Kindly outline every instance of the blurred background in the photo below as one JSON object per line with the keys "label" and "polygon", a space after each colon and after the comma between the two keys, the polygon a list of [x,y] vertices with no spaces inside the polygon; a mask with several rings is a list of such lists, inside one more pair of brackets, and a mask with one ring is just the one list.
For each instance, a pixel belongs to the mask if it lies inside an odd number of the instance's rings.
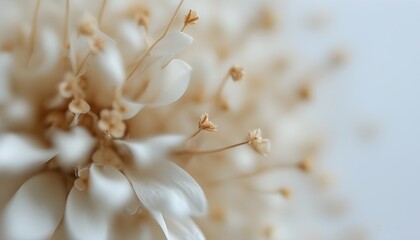
{"label": "blurred background", "polygon": [[327,129],[327,142],[322,158],[337,177],[337,187],[342,194],[349,198],[350,206],[348,213],[352,219],[368,229],[370,239],[420,239],[418,227],[420,220],[420,175],[418,171],[419,166],[420,114],[419,108],[420,102],[418,71],[420,66],[420,1],[290,1],[286,4],[297,30],[307,23],[307,18],[313,18],[312,23],[322,22],[323,26],[315,31],[304,31],[294,34],[300,39],[298,49],[315,55],[333,45],[343,47],[348,56],[346,63],[341,70],[327,76],[316,85],[313,102],[319,123]]}

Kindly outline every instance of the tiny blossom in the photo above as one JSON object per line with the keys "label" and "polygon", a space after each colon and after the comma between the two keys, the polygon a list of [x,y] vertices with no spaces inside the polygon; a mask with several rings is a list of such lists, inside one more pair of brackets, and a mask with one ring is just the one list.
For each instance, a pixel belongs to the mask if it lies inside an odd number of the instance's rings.
{"label": "tiny blossom", "polygon": [[217,131],[217,125],[216,125],[209,120],[209,115],[206,113],[205,113],[201,115],[198,125],[199,129],[202,130],[206,131],[215,132]]}
{"label": "tiny blossom", "polygon": [[244,71],[243,67],[239,66],[234,66],[230,69],[229,73],[231,77],[234,81],[238,81],[243,79],[242,78],[244,77]]}
{"label": "tiny blossom", "polygon": [[248,135],[248,144],[250,144],[253,148],[253,149],[259,153],[264,156],[268,156],[270,152],[270,146],[271,148],[270,140],[268,139],[263,139],[262,137],[262,133],[260,129],[255,129],[251,131],[250,131]]}

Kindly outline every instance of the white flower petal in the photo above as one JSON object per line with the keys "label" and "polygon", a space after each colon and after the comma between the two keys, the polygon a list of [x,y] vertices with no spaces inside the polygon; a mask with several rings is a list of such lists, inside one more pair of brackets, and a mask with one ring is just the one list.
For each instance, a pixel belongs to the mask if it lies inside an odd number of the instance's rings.
{"label": "white flower petal", "polygon": [[97,53],[96,55],[92,56],[90,63],[91,64],[88,70],[88,74],[97,78],[98,82],[99,83],[103,84],[104,82],[112,86],[119,86],[123,84],[125,80],[125,69],[123,60],[116,46],[110,42],[106,40],[103,51]]}
{"label": "white flower petal", "polygon": [[172,238],[171,238],[167,227],[165,221],[161,212],[157,211],[149,211],[149,213],[151,216],[156,222],[159,225],[163,232],[167,240],[172,240]]}
{"label": "white flower petal", "polygon": [[84,128],[78,127],[74,127],[70,132],[66,132],[58,130],[53,133],[53,139],[54,145],[58,152],[60,166],[65,167],[74,167],[78,166],[78,164],[87,159],[95,144],[95,141],[88,131]]}
{"label": "white flower petal", "polygon": [[65,212],[65,226],[67,231],[70,236],[70,239],[86,240],[97,239],[107,239],[108,233],[108,228],[110,221],[108,217],[101,212],[96,209],[94,204],[90,202],[89,196],[84,192],[82,192],[73,187],[70,192],[67,201]]}
{"label": "white flower petal", "polygon": [[185,92],[188,86],[190,78],[191,71],[191,67],[187,63],[183,61],[178,59],[173,59],[165,68],[161,69],[159,62],[154,64],[154,68],[158,68],[152,72],[159,72],[151,80],[146,90],[139,100],[138,102],[142,103],[146,105],[151,108],[158,107],[170,104],[174,102],[180,98]]}
{"label": "white flower petal", "polygon": [[51,237],[61,220],[63,216],[65,206],[66,196],[64,181],[58,174],[49,172],[47,173],[42,173],[31,178],[26,182],[21,187],[5,208],[2,217],[2,227],[1,231],[3,234],[2,239],[47,239]]}
{"label": "white flower petal", "polygon": [[174,32],[168,34],[168,35],[159,42],[158,42],[154,48],[151,53],[151,56],[159,57],[160,56],[171,56],[180,52],[190,45],[193,41],[193,38],[187,34],[179,31]]}
{"label": "white flower petal", "polygon": [[60,41],[55,31],[50,28],[45,27],[40,29],[37,35],[36,45],[32,56],[30,60],[30,64],[31,71],[28,71],[28,66],[25,64],[20,67],[23,69],[18,69],[17,74],[22,77],[26,77],[30,78],[35,75],[42,74],[46,74],[59,63],[59,59],[61,56],[61,47]]}
{"label": "white flower petal", "polygon": [[125,98],[121,98],[120,100],[123,105],[124,103],[124,105],[126,109],[122,114],[123,120],[131,119],[132,118],[137,115],[144,106],[145,105],[137,103]]}
{"label": "white flower petal", "polygon": [[199,216],[205,214],[207,210],[207,204],[205,196],[201,188],[189,174],[172,162],[164,161],[152,171],[137,173],[139,174],[129,172],[127,176],[130,180],[139,199],[147,209],[178,215],[178,216],[193,215]]}
{"label": "white flower petal", "polygon": [[160,162],[167,159],[171,152],[173,150],[178,147],[185,142],[186,137],[179,135],[163,135],[144,140],[145,141],[126,141],[120,140],[116,142],[127,147],[130,151],[134,159],[135,164],[140,168],[147,167]]}
{"label": "white flower petal", "polygon": [[165,216],[164,218],[172,240],[205,240],[205,238],[203,234],[199,228],[195,223],[193,220],[188,217],[178,219],[173,217]]}
{"label": "white flower petal", "polygon": [[40,148],[42,147],[37,146],[36,142],[28,137],[23,135],[19,135],[11,133],[6,133],[0,136],[0,172],[23,172],[40,166],[49,160],[56,155],[56,151]]}
{"label": "white flower petal", "polygon": [[104,212],[112,213],[116,211],[122,210],[129,202],[132,198],[134,194],[133,190],[130,183],[124,175],[118,170],[110,166],[100,167],[95,164],[90,166],[89,174],[89,183],[88,190],[92,201],[96,203],[97,207],[102,208]]}

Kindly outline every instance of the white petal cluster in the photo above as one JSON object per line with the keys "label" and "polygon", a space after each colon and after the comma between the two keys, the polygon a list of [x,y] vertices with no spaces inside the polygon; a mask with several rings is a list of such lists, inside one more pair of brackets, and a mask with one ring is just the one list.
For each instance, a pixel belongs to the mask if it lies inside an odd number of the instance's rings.
{"label": "white petal cluster", "polygon": [[[142,109],[162,107],[174,103],[183,95],[189,85],[191,69],[190,65],[175,57],[192,43],[193,38],[164,22],[170,19],[176,6],[163,7],[156,1],[141,4],[136,1],[93,1],[61,0],[12,1],[2,0],[0,4],[0,101],[0,184],[5,186],[0,193],[0,239],[132,239],[135,235],[150,239],[205,239],[191,217],[203,216],[207,211],[207,202],[203,191],[196,181],[184,170],[173,162],[172,152],[186,143],[186,137],[156,134],[144,140],[132,137],[127,126],[128,120],[134,118]],[[167,27],[168,32],[158,36]]]}

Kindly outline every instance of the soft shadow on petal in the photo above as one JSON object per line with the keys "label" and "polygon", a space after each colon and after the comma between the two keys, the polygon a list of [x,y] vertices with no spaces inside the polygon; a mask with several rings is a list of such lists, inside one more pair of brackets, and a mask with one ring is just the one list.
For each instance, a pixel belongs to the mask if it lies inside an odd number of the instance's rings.
{"label": "soft shadow on petal", "polygon": [[166,237],[167,240],[172,240],[172,239],[169,233],[167,226],[163,217],[162,213],[158,211],[154,211],[153,210],[149,211],[149,213],[150,215],[160,227]]}
{"label": "soft shadow on petal", "polygon": [[156,221],[146,213],[142,213],[139,215],[128,216],[122,215],[117,217],[112,225],[112,235],[109,239],[140,240],[150,240],[167,239]]}
{"label": "soft shadow on petal", "polygon": [[168,229],[171,236],[172,240],[205,240],[205,238],[203,234],[199,228],[191,218],[187,217],[181,218],[177,218],[166,216],[164,216],[165,221]]}
{"label": "soft shadow on petal", "polygon": [[124,175],[118,170],[110,166],[100,167],[95,164],[92,164],[89,170],[89,182],[88,191],[90,195],[92,202],[95,202],[96,207],[101,209],[104,213],[108,213],[112,214],[123,209],[133,197],[134,193],[130,183]]}
{"label": "soft shadow on petal", "polygon": [[60,166],[65,167],[75,167],[79,165],[82,161],[87,160],[88,156],[94,146],[95,141],[88,131],[86,129],[78,127],[74,127],[70,132],[66,132],[57,130],[53,133],[53,138],[54,145],[58,152]]}
{"label": "soft shadow on petal", "polygon": [[[144,93],[141,97],[138,102],[146,105],[151,108],[158,107],[171,104],[180,98],[185,92],[188,86],[190,78],[191,71],[191,67],[187,63],[179,59],[175,59],[171,61],[170,60],[169,64],[162,69],[156,69],[152,72],[157,72],[156,76],[153,76],[149,83],[147,88]],[[161,68],[161,64],[155,63],[153,68]]]}
{"label": "soft shadow on petal", "polygon": [[132,118],[137,115],[144,106],[143,104],[140,104],[125,98],[121,98],[120,100],[121,102],[125,107],[126,108],[122,115],[123,120],[131,119]]}
{"label": "soft shadow on petal", "polygon": [[124,63],[119,51],[116,46],[108,41],[106,41],[104,48],[102,52],[98,52],[94,57],[93,55],[90,62],[91,66],[90,65],[89,69],[94,69],[95,72],[88,70],[88,75],[95,77],[99,82],[97,82],[103,84],[105,83],[112,86],[119,86],[123,84],[125,80],[125,70]]}
{"label": "soft shadow on petal", "polygon": [[39,167],[46,162],[56,155],[56,151],[39,147],[34,140],[31,139],[27,136],[10,133],[6,133],[0,136],[0,172],[24,172]]}
{"label": "soft shadow on petal", "polygon": [[63,179],[56,173],[47,172],[39,174],[26,181],[6,206],[1,219],[3,239],[48,239],[53,234],[63,217],[66,197],[65,187]]}
{"label": "soft shadow on petal", "polygon": [[205,196],[201,188],[189,174],[172,162],[167,161],[163,161],[160,165],[155,167],[154,171],[142,172],[141,173],[127,172],[126,175],[130,180],[139,199],[147,209],[152,210],[159,211],[180,216],[192,215],[197,216],[204,215],[207,211],[207,204]]}
{"label": "soft shadow on petal", "polygon": [[67,201],[65,212],[65,216],[64,223],[68,234],[70,239],[86,240],[97,239],[107,239],[108,235],[108,228],[110,220],[106,215],[95,209],[94,204],[90,202],[89,197],[86,192],[82,192],[73,187],[70,192]]}
{"label": "soft shadow on petal", "polygon": [[186,48],[193,42],[193,38],[189,35],[185,33],[179,31],[175,31],[175,32],[170,33],[164,38],[159,42],[158,42],[154,48],[151,53],[151,56],[171,56],[180,52]]}
{"label": "soft shadow on petal", "polygon": [[181,145],[186,140],[185,136],[177,135],[163,135],[143,140],[145,141],[122,140],[116,141],[118,144],[126,146],[130,151],[133,157],[134,162],[137,167],[142,168],[151,166],[160,162],[167,159],[171,152],[173,150]]}

